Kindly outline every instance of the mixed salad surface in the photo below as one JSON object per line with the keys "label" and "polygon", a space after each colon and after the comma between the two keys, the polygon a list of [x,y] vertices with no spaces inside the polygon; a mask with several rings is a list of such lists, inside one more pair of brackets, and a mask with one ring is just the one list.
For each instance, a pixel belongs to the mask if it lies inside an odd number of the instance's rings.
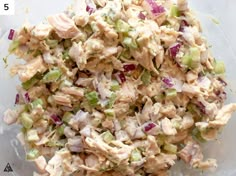
{"label": "mixed salad surface", "polygon": [[3,118],[7,124],[20,124],[23,128],[17,136],[26,150],[26,159],[36,163],[40,173],[34,173],[34,175],[55,176],[163,176],[168,175],[169,169],[180,159],[192,167],[205,170],[217,166],[216,160],[204,158],[201,150],[200,143],[216,139],[219,131],[226,125],[236,108],[236,104],[223,105],[226,98],[225,88],[227,84],[224,79],[225,68],[223,61],[218,61],[211,55],[207,41],[203,36],[199,22],[188,6],[187,0],[179,0],[175,3],[170,0],[89,0],[79,2],[80,10],[76,11],[69,8],[66,12],[46,17],[46,21],[34,26],[27,24],[17,31],[11,30],[9,36],[12,41],[8,51],[23,60],[25,64],[17,64],[11,68],[11,74],[19,77],[21,84],[17,88],[17,93],[14,108],[6,110]]}

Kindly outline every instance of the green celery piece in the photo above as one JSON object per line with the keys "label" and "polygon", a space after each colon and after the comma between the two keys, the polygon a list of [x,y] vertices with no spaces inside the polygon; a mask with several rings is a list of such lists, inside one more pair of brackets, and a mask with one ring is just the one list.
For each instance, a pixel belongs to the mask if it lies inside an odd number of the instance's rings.
{"label": "green celery piece", "polygon": [[33,109],[39,106],[42,107],[43,105],[43,100],[39,98],[35,100],[31,103],[30,104],[30,108]]}
{"label": "green celery piece", "polygon": [[39,155],[40,154],[39,150],[35,149],[31,149],[26,155],[26,159],[28,160],[32,160],[36,159]]}
{"label": "green celery piece", "polygon": [[105,110],[104,111],[104,112],[107,118],[110,119],[114,119],[115,117],[115,111],[112,109],[107,109]]}
{"label": "green celery piece", "polygon": [[85,94],[85,96],[88,101],[89,105],[93,107],[97,106],[98,102],[99,102],[98,93],[96,91],[92,91],[92,92]]}
{"label": "green celery piece", "polygon": [[101,134],[101,135],[104,141],[105,142],[109,144],[110,142],[111,144],[111,140],[112,142],[115,138],[114,137],[110,132],[111,131],[107,131]]}
{"label": "green celery piece", "polygon": [[67,125],[62,124],[64,125],[62,125],[57,128],[57,132],[60,136],[64,135],[64,130],[66,126]]}
{"label": "green celery piece", "polygon": [[137,149],[136,149],[131,152],[131,156],[130,160],[133,162],[138,161],[140,161],[142,158],[141,152]]}
{"label": "green celery piece", "polygon": [[216,61],[214,67],[214,72],[217,74],[224,74],[225,72],[225,65],[223,61]]}
{"label": "green celery piece", "polygon": [[170,11],[170,16],[173,17],[179,17],[180,16],[180,12],[177,6],[176,5],[172,5]]}
{"label": "green celery piece", "polygon": [[198,67],[198,66],[200,63],[200,52],[198,48],[194,47],[193,47],[189,49],[189,53],[184,55],[182,59],[182,63],[188,67],[190,68],[194,68]]}
{"label": "green celery piece", "polygon": [[60,70],[59,69],[55,69],[53,70],[52,70],[45,74],[42,80],[44,83],[48,83],[57,81],[61,76],[62,74]]}
{"label": "green celery piece", "polygon": [[190,49],[190,55],[192,59],[191,66],[191,68],[195,68],[198,67],[199,63],[200,65],[200,50],[198,48],[194,47],[193,47],[191,48]]}
{"label": "green celery piece", "polygon": [[20,45],[19,41],[15,40],[13,40],[10,45],[8,49],[9,53],[11,53],[15,51],[19,46]]}
{"label": "green celery piece", "polygon": [[54,48],[58,45],[58,41],[57,40],[47,39],[46,38],[46,43],[50,48]]}
{"label": "green celery piece", "polygon": [[136,42],[137,41],[135,41],[130,37],[124,37],[123,41],[122,42],[125,46],[129,48],[136,49],[138,48],[138,46]]}
{"label": "green celery piece", "polygon": [[176,154],[177,153],[177,149],[178,149],[176,145],[170,144],[169,143],[164,145],[164,150],[165,150],[173,154]]}
{"label": "green celery piece", "polygon": [[27,140],[28,142],[32,142],[36,141],[40,139],[37,133],[37,130],[32,129],[28,131],[27,132]]}
{"label": "green celery piece", "polygon": [[177,92],[176,89],[167,89],[165,93],[166,97],[168,98],[172,98],[177,96]]}
{"label": "green celery piece", "polygon": [[120,89],[120,86],[118,82],[119,81],[113,80],[112,83],[110,90],[112,91],[116,91]]}
{"label": "green celery piece", "polygon": [[114,104],[116,100],[116,96],[117,97],[115,93],[112,93],[107,105],[108,108],[112,108],[112,107]]}
{"label": "green celery piece", "polygon": [[148,85],[151,81],[151,75],[149,71],[145,70],[141,77],[141,79],[144,85]]}
{"label": "green celery piece", "polygon": [[120,19],[116,22],[116,28],[117,32],[120,32],[125,33],[129,32],[130,28],[130,25],[124,21]]}
{"label": "green celery piece", "polygon": [[63,60],[69,60],[70,58],[68,49],[67,51],[66,49],[63,53],[63,58],[62,56]]}
{"label": "green celery piece", "polygon": [[34,86],[39,80],[36,75],[34,76],[29,80],[25,82],[22,83],[22,87],[26,90],[27,90]]}
{"label": "green celery piece", "polygon": [[26,129],[30,129],[32,127],[33,123],[33,121],[28,113],[24,112],[20,115],[20,121],[22,124]]}
{"label": "green celery piece", "polygon": [[62,118],[62,121],[68,124],[70,120],[73,116],[74,115],[70,112],[65,112]]}
{"label": "green celery piece", "polygon": [[194,128],[192,131],[193,140],[194,138],[197,142],[198,141],[202,143],[206,142],[206,140],[202,138],[201,133],[197,128]]}

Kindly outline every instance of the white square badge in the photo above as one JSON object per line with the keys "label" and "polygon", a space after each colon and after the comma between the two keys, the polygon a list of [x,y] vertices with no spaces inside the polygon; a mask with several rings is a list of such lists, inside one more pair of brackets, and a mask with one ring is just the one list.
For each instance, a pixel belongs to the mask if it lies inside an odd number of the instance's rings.
{"label": "white square badge", "polygon": [[15,13],[15,3],[14,1],[16,0],[0,0],[0,15],[14,15]]}

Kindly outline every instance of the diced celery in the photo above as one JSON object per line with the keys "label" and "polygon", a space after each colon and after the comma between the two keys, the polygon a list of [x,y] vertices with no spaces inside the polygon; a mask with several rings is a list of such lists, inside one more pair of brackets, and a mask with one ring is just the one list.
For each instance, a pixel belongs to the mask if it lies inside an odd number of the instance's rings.
{"label": "diced celery", "polygon": [[110,132],[111,131],[107,131],[101,134],[101,135],[104,141],[109,144],[110,142],[111,144],[111,140],[112,142],[115,138],[114,137]]}
{"label": "diced celery", "polygon": [[90,106],[95,107],[98,103],[99,102],[98,93],[96,91],[92,91],[92,92],[85,94],[86,99],[87,99]]}
{"label": "diced celery", "polygon": [[19,41],[15,40],[13,41],[12,41],[10,45],[8,50],[9,52],[10,53],[11,53],[16,50],[19,46],[20,45]]}
{"label": "diced celery", "polygon": [[122,42],[125,46],[130,48],[134,49],[138,48],[138,46],[136,42],[137,41],[135,41],[130,37],[125,37]]}
{"label": "diced celery", "polygon": [[112,94],[110,97],[109,101],[108,102],[108,106],[107,104],[108,108],[112,108],[116,100],[116,95],[117,94],[113,93]]}
{"label": "diced celery", "polygon": [[58,45],[58,41],[57,40],[47,39],[46,38],[46,43],[50,48],[54,48]]}
{"label": "diced celery", "polygon": [[172,5],[170,11],[170,16],[173,17],[179,17],[180,16],[180,12],[177,6],[176,5]]}
{"label": "diced celery", "polygon": [[119,81],[113,80],[112,83],[110,90],[112,91],[116,91],[120,89],[120,86],[118,82]]}
{"label": "diced celery", "polygon": [[130,25],[124,21],[120,19],[116,22],[116,28],[117,32],[120,32],[125,33],[129,32],[130,28]]}
{"label": "diced celery", "polygon": [[164,145],[166,138],[164,135],[158,135],[157,140],[158,145],[160,146]]}
{"label": "diced celery", "polygon": [[59,69],[55,69],[50,71],[43,77],[42,81],[45,83],[48,83],[57,81],[61,76],[62,73],[61,72]]}
{"label": "diced celery", "polygon": [[26,90],[27,90],[34,86],[39,80],[37,77],[38,76],[33,76],[31,79],[23,83],[22,82],[22,87]]}
{"label": "diced celery", "polygon": [[168,144],[170,143],[164,145],[164,151],[165,149],[168,153],[169,152],[173,154],[176,154],[177,152],[177,146],[172,144]]}
{"label": "diced celery", "polygon": [[191,60],[192,60],[189,54],[185,54],[182,58],[182,63],[187,66],[190,67],[191,65]]}
{"label": "diced celery", "polygon": [[57,132],[60,136],[64,135],[64,130],[66,126],[67,125],[62,124],[64,125],[62,125],[57,128]]}
{"label": "diced celery", "polygon": [[54,140],[52,139],[48,141],[46,145],[46,146],[51,147],[64,147],[66,143],[66,140],[64,139],[58,140]]}
{"label": "diced celery", "polygon": [[202,143],[206,142],[206,140],[202,138],[201,133],[197,128],[194,128],[192,131],[192,135],[195,140],[201,142]]}
{"label": "diced celery", "polygon": [[172,98],[177,96],[177,92],[176,89],[167,89],[165,92],[166,97],[168,98]]}
{"label": "diced celery", "polygon": [[100,125],[102,120],[100,120],[102,119],[97,117],[93,119],[92,118],[91,124],[95,127],[99,126]]}
{"label": "diced celery", "polygon": [[193,68],[199,67],[198,66],[200,63],[200,50],[199,49],[195,47],[191,47],[190,50],[190,55],[192,59],[191,66]]}
{"label": "diced celery", "polygon": [[68,49],[67,51],[66,49],[63,53],[63,58],[62,56],[63,60],[69,60],[70,58]]}
{"label": "diced celery", "polygon": [[43,102],[42,99],[39,98],[35,100],[31,103],[30,104],[30,108],[33,109],[37,107],[42,107],[43,106]]}
{"label": "diced celery", "polygon": [[29,160],[33,160],[37,158],[38,156],[39,158],[39,154],[40,154],[38,150],[36,149],[31,149],[26,155],[26,159]]}
{"label": "diced celery", "polygon": [[134,162],[136,161],[140,161],[142,158],[141,152],[137,149],[136,149],[131,152],[131,156],[130,160]]}
{"label": "diced celery", "polygon": [[28,131],[27,132],[27,141],[29,142],[33,142],[39,140],[39,136],[38,135],[37,130],[32,129]]}
{"label": "diced celery", "polygon": [[65,112],[62,118],[62,121],[68,124],[70,120],[73,116],[74,115],[70,112]]}
{"label": "diced celery", "polygon": [[145,70],[142,75],[141,78],[142,81],[144,85],[148,85],[151,81],[151,75],[149,71]]}
{"label": "diced celery", "polygon": [[22,124],[26,129],[30,129],[32,127],[33,123],[33,121],[28,113],[24,112],[23,112],[20,117],[20,121]]}
{"label": "diced celery", "polygon": [[128,49],[124,49],[121,53],[120,56],[122,56],[127,59],[130,59],[131,57],[130,51]]}
{"label": "diced celery", "polygon": [[190,68],[194,68],[198,67],[198,66],[200,63],[200,52],[198,48],[194,47],[191,47],[193,48],[190,48],[189,53],[184,55],[182,59],[182,63],[185,65]]}
{"label": "diced celery", "polygon": [[104,111],[104,112],[107,118],[110,119],[114,119],[115,117],[115,113],[113,109],[107,109],[105,110]]}
{"label": "diced celery", "polygon": [[225,65],[223,61],[216,61],[214,67],[214,72],[217,74],[224,74],[225,72]]}

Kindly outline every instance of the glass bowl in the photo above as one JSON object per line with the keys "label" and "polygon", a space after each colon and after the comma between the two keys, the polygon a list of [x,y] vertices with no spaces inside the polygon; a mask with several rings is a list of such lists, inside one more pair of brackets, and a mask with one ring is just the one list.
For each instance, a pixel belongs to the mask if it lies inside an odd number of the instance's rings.
{"label": "glass bowl", "polygon": [[[236,1],[232,0],[227,0],[223,1],[219,0],[211,0],[199,1],[189,0],[189,5],[195,12],[202,24],[203,32],[212,48],[213,55],[218,59],[224,61],[227,69],[226,76],[228,83],[228,91],[227,89],[228,98],[226,103],[236,102],[236,76],[235,72],[236,60],[235,54],[236,50],[236,44],[235,46],[236,36],[234,31],[236,31],[236,22],[234,19],[234,8],[236,5]],[[198,170],[194,170],[186,166],[181,162],[179,162],[171,169],[170,176],[182,176],[193,175],[197,176],[201,175],[212,176],[236,176],[236,154],[235,150],[236,146],[236,142],[234,134],[236,133],[236,114],[234,114],[232,118],[219,136],[217,140],[203,145],[203,152],[206,157],[215,158],[218,160],[218,168],[213,172],[202,172]],[[28,0],[19,0],[15,2],[15,15],[11,16],[0,16],[0,59],[4,57],[8,54],[7,51],[9,43],[7,38],[9,30],[20,27],[24,22],[28,22],[31,24],[36,24],[42,21],[48,15],[58,13],[65,10],[74,1],[54,0],[36,0],[32,1]],[[19,126],[16,125],[10,126],[5,125],[0,117],[0,139],[1,143],[0,148],[0,175],[3,176],[7,175],[22,176],[31,176],[35,167],[32,163],[25,161],[25,153],[23,148],[16,138],[16,135],[19,130]],[[9,67],[19,61],[10,55],[8,62],[9,66],[5,68],[5,64],[1,59],[0,61],[0,113],[2,118],[4,109],[5,110],[14,106],[14,102],[16,91],[15,89],[18,82],[17,78],[11,78],[9,75]],[[11,170],[3,170],[10,165],[12,172],[6,172]],[[218,25],[214,23],[215,19],[219,20],[220,24]],[[78,0],[77,5],[79,5],[79,0]]]}

